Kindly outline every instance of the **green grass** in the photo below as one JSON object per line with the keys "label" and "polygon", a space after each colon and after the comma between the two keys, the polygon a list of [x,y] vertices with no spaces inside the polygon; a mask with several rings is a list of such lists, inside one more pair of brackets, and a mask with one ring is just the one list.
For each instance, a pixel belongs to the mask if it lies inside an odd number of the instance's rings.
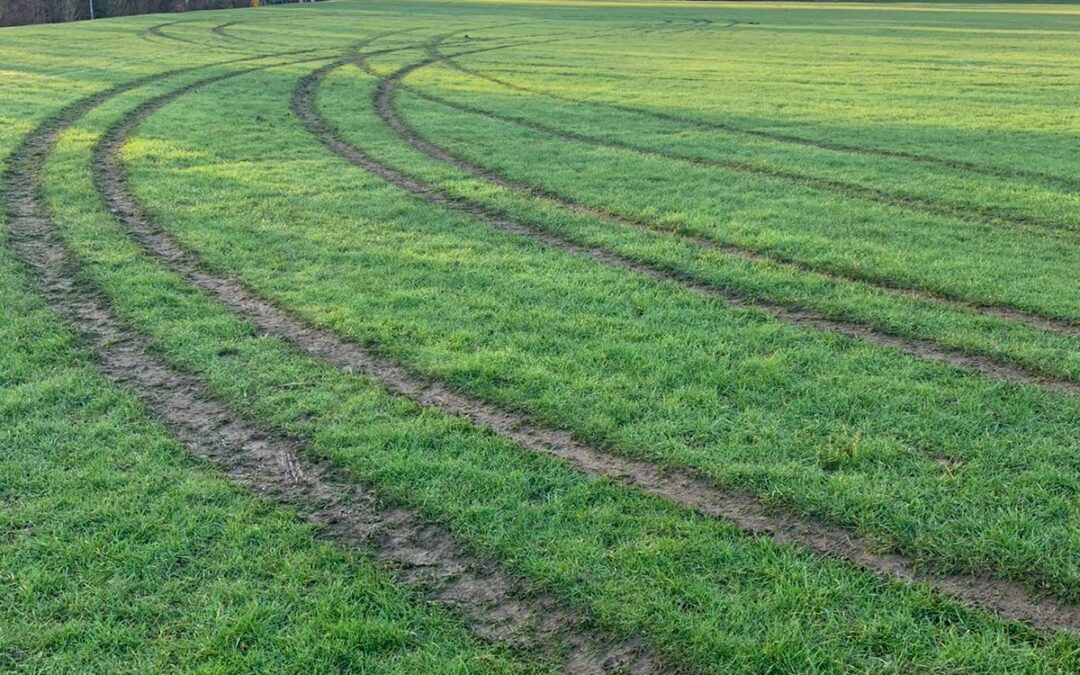
{"label": "green grass", "polygon": [[[269,69],[210,85],[177,100],[148,119],[124,152],[134,191],[163,224],[206,261],[295,313],[468,392],[524,411],[617,453],[693,468],[723,483],[750,488],[771,503],[852,527],[934,569],[995,573],[1072,600],[1080,599],[1080,541],[1076,537],[1080,406],[1076,399],[973,376],[878,348],[786,324],[520,239],[417,200],[330,155],[291,114],[288,98],[315,63]],[[890,584],[844,564],[770,542],[515,448],[492,434],[386,394],[377,384],[337,370],[253,329],[147,257],[104,211],[91,183],[89,156],[102,131],[145,99],[237,65],[186,73],[121,95],[82,118],[47,160],[46,195],[65,239],[112,304],[168,362],[201,378],[220,400],[259,423],[310,439],[308,451],[437,522],[618,635],[640,635],[664,657],[690,671],[1076,671],[1080,644],[1073,636],[1040,634],[909,586]],[[3,443],[0,666],[29,670],[310,670],[490,672],[539,668],[496,646],[479,646],[454,620],[388,580],[364,555],[317,543],[308,527],[234,487],[183,452],[137,404],[95,375],[90,360],[34,299],[9,252],[0,257],[0,305],[15,320],[0,328],[0,414]],[[1020,61],[1052,71],[1077,20],[1068,7],[815,6],[783,12],[769,5],[422,3],[335,2],[315,7],[196,14],[166,32],[206,44],[198,63],[235,58],[208,29],[233,19],[232,34],[271,42],[266,51],[344,46],[367,35],[413,29],[378,41],[377,47],[420,43],[459,28],[475,37],[593,33],[601,17],[616,35],[496,52],[474,61],[534,86],[752,125],[759,115],[784,132],[1075,177],[1074,158],[1058,150],[1072,118],[1052,116],[1065,95],[1015,75],[997,83],[1017,100],[934,108],[955,93],[939,78],[910,93],[885,80],[885,67],[915,32],[931,64],[953,57],[952,31],[994,31],[988,59],[1007,41]],[[681,165],[625,151],[595,151],[402,96],[403,111],[427,134],[494,168],[599,205],[694,225],[729,201],[766,214],[776,246],[841,266],[866,217],[888,219],[857,260],[889,278],[1000,292],[1003,301],[1067,316],[1076,290],[1065,245],[1019,230],[983,229],[962,247],[941,243],[962,224]],[[386,130],[370,106],[374,79],[346,67],[328,78],[317,103],[345,138],[404,171],[544,227],[717,283],[932,337],[945,343],[1075,379],[1078,355],[1067,337],[886,295],[855,282],[831,283],[766,265],[737,263],[660,236],[627,232],[478,181],[416,153]],[[706,154],[738,151],[821,176],[837,176],[1070,221],[1075,212],[1050,206],[1052,189],[1030,178],[988,178],[957,170],[937,189],[924,165],[877,157],[832,156],[814,148],[676,132],[670,122],[531,98],[518,114],[585,131]],[[0,55],[28,55],[0,108],[2,153],[59,105],[112,83],[181,65],[168,59],[190,47],[137,36],[162,17],[0,33]],[[481,107],[511,111],[506,91],[433,68],[418,84]],[[710,17],[719,12],[760,23],[724,43],[706,29],[668,34],[660,20]],[[683,106],[674,104],[722,53],[742,77]],[[881,59],[864,73],[837,65],[830,85],[823,65],[841,61],[845,39]],[[423,57],[414,50],[377,59],[380,73]],[[911,130],[915,100],[931,100],[923,129]],[[1000,127],[987,132],[982,105],[1002,109]],[[29,54],[45,36],[62,36],[54,52]],[[755,86],[788,105],[763,111]],[[102,52],[78,65],[92,30]],[[544,62],[573,65],[571,87]],[[956,260],[943,277],[930,271],[945,252]],[[790,86],[811,68],[823,73],[810,87]],[[679,53],[646,62],[644,54],[675,44]],[[770,54],[764,36],[797,35]],[[861,117],[832,103],[861,104]],[[887,104],[867,82],[895,94]],[[284,12],[301,17],[282,30]]]}
{"label": "green grass", "polygon": [[[1063,637],[1046,644],[916,589],[889,585],[847,567],[759,539],[749,539],[723,523],[693,515],[602,481],[589,480],[547,458],[529,455],[467,425],[386,396],[377,386],[302,356],[273,339],[260,336],[150,261],[96,208],[85,167],[95,135],[119,110],[134,105],[133,95],[90,114],[79,130],[65,137],[50,163],[49,193],[72,247],[88,261],[91,278],[108,293],[117,310],[147,333],[164,356],[186,370],[200,373],[222,398],[281,428],[311,439],[312,449],[377,487],[389,499],[412,505],[459,533],[479,551],[496,556],[523,575],[585,609],[615,633],[643,632],[664,655],[695,670],[716,672],[891,667],[982,668],[995,661],[1052,669],[1070,667],[1074,641]],[[257,98],[270,92],[286,94],[300,73],[295,68],[248,76],[221,89],[221,94]],[[394,192],[351,172],[341,172],[338,189],[326,182],[309,192],[357,192],[378,201]],[[261,144],[270,156],[276,151],[263,129]]]}
{"label": "green grass", "polygon": [[[386,152],[379,155],[399,167],[443,185],[463,198],[476,200],[583,244],[601,247],[704,282],[722,290],[732,290],[751,297],[816,311],[838,320],[859,322],[893,334],[927,340],[961,352],[986,355],[1003,363],[1017,363],[1038,372],[1070,380],[1080,380],[1080,353],[1076,349],[1076,339],[1012,321],[904,296],[856,282],[838,280],[706,249],[693,242],[675,242],[661,235],[636,232],[515,196],[495,186],[479,186],[462,173],[422,158],[416,153]],[[495,157],[527,166],[544,167],[546,176],[559,175],[566,185],[578,185],[588,166],[601,164],[604,158],[593,153],[576,164],[568,159],[572,153],[561,147],[544,156],[539,134],[509,130],[504,125],[485,123],[480,129],[462,123],[460,115],[445,115],[446,109],[404,95],[402,107],[407,118],[415,121],[428,139],[460,138],[454,149],[482,164]],[[366,121],[351,114],[357,97],[371,98],[373,80],[347,71],[333,75],[327,87],[327,112],[341,131],[361,144],[375,135],[386,135],[377,121]],[[636,214],[663,229],[702,234],[664,218],[654,219]],[[620,161],[606,175],[620,175],[620,186],[629,172],[641,169],[634,162]],[[510,151],[492,148],[508,136],[515,139]],[[550,190],[550,182],[525,177],[527,181]],[[835,214],[833,210],[817,205],[823,219]],[[622,189],[625,194],[654,194],[650,191]],[[903,284],[903,280],[888,278],[885,284]],[[596,185],[615,186],[611,181],[596,181]],[[642,173],[646,176],[667,175],[671,172]],[[1064,259],[1071,248],[1061,244]],[[758,204],[772,204],[769,196]],[[949,270],[960,277],[964,272]]]}
{"label": "green grass", "polygon": [[312,528],[240,491],[211,469],[189,457],[141,407],[103,381],[33,300],[16,308],[21,281],[4,261],[4,309],[23,309],[20,321],[6,322],[3,339],[21,338],[32,353],[16,364],[14,349],[5,354],[0,410],[3,477],[0,487],[0,568],[0,668],[7,672],[141,672],[175,670],[209,672],[522,672],[530,669],[495,649],[476,645],[458,624],[391,583],[364,554],[346,553],[314,540]]}
{"label": "green grass", "polygon": [[[1080,560],[1070,524],[1076,516],[1067,494],[1076,487],[1077,401],[971,377],[884,350],[793,328],[695,296],[673,285],[657,284],[531,244],[409,199],[330,158],[291,121],[274,128],[230,122],[228,140],[206,133],[225,98],[238,98],[263,117],[288,102],[293,82],[255,75],[248,85],[215,86],[182,99],[151,118],[129,150],[136,189],[170,227],[207,260],[299,313],[442,379],[573,430],[578,436],[623,453],[699,469],[725,483],[745,485],[774,500],[854,525],[943,569],[994,570],[1016,576],[1032,574],[1066,596],[1076,592]],[[349,116],[365,146],[376,152],[411,154],[380,128],[363,95],[348,87]],[[273,172],[254,156],[275,158]],[[944,470],[941,460],[959,463],[955,471]]]}
{"label": "green grass", "polygon": [[[929,215],[779,181],[681,163],[620,149],[599,149],[545,135],[413,100],[404,109],[424,133],[475,160],[522,180],[590,204],[603,205],[630,216],[722,241],[770,252],[848,276],[926,289],[947,297],[1011,306],[1074,320],[1079,316],[1076,301],[1065,290],[1076,286],[1075,251],[1078,240],[1033,226],[993,225]],[[1080,208],[1074,199],[1043,197],[1047,202],[1075,214]],[[625,128],[617,116],[595,120],[601,128]]]}
{"label": "green grass", "polygon": [[[1006,216],[1036,218],[1065,229],[1077,226],[1077,197],[1036,177],[1017,176],[1011,179],[937,165],[930,171],[920,163],[902,159],[858,154],[737,132],[741,128],[784,136],[786,131],[766,125],[734,125],[728,117],[712,119],[686,115],[685,120],[735,126],[730,131],[714,126],[704,128],[673,120],[661,106],[624,106],[599,100],[592,91],[567,91],[558,80],[546,82],[539,76],[565,77],[583,67],[579,64],[566,71],[556,63],[533,63],[534,71],[512,70],[503,63],[489,63],[496,55],[483,53],[459,57],[456,61],[477,74],[468,76],[439,63],[409,76],[410,83],[459,103],[474,104],[496,113],[590,135],[605,142],[626,144],[647,152],[672,154],[687,160],[740,161],[762,169],[778,169],[805,176],[818,177],[875,188],[900,197],[918,198],[929,204],[942,203],[977,213],[988,212]],[[1048,67],[1059,65],[1050,62],[1043,78],[1069,77]],[[851,143],[850,135],[838,134],[834,140],[819,139],[823,142]],[[1019,167],[990,167],[1004,173]],[[499,84],[499,80],[514,85],[514,89]],[[529,105],[520,105],[524,96]],[[442,50],[451,55],[457,50]]]}

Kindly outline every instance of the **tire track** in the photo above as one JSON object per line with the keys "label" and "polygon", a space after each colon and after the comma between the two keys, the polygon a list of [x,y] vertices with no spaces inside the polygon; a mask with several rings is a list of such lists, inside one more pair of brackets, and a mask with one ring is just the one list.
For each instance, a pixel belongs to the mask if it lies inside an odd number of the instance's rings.
{"label": "tire track", "polygon": [[151,26],[147,30],[148,33],[155,36],[167,39],[177,39],[162,32],[164,28],[177,24],[180,21],[171,21]]}
{"label": "tire track", "polygon": [[[102,295],[82,282],[78,261],[65,248],[42,197],[43,168],[60,135],[90,109],[136,86],[129,82],[69,106],[30,133],[8,160],[1,197],[11,228],[10,244],[36,280],[49,308],[77,330],[96,356],[99,370],[116,384],[137,396],[192,454],[217,464],[233,481],[299,513],[318,528],[319,533],[340,546],[368,548],[393,577],[441,603],[463,617],[480,638],[522,649],[562,665],[566,672],[588,674],[612,672],[663,673],[658,660],[635,640],[619,641],[606,637],[593,627],[588,618],[501,568],[497,561],[476,557],[448,531],[426,521],[412,510],[382,503],[371,488],[355,482],[324,460],[308,458],[299,442],[244,421],[214,399],[196,377],[173,369],[148,352],[149,343],[117,318]],[[205,79],[200,85],[273,66],[269,65]],[[142,79],[144,84],[174,75],[175,71]]]}
{"label": "tire track", "polygon": [[280,44],[266,40],[262,40],[254,38],[237,36],[227,32],[227,29],[233,26],[245,23],[244,21],[236,20],[217,25],[211,29],[211,33],[219,38],[224,40],[252,45],[265,45],[277,47]]}
{"label": "tire track", "polygon": [[229,27],[242,23],[239,19],[221,24],[215,26],[211,28],[211,33],[220,38],[228,41],[249,42],[262,42],[232,35],[225,32]]}
{"label": "tire track", "polygon": [[[878,331],[865,325],[835,320],[812,311],[788,307],[718,289],[702,282],[683,272],[637,261],[595,246],[584,245],[562,236],[550,233],[537,226],[510,218],[480,203],[455,195],[380,163],[362,151],[332,134],[319,134],[326,146],[344,158],[417,196],[446,208],[467,214],[498,229],[653,279],[678,284],[694,292],[733,306],[754,309],[783,321],[807,328],[839,334],[847,337],[898,350],[921,359],[940,363],[993,378],[1039,387],[1058,394],[1080,395],[1080,384],[1064,379],[1033,373],[1015,364],[998,362],[986,357],[944,348],[928,340],[902,337]],[[422,152],[442,161],[457,162],[454,158],[416,136],[396,115],[392,108],[392,78],[381,79],[375,94],[375,106],[378,113],[394,132]],[[307,101],[309,126],[315,115],[311,102]],[[463,162],[455,165],[466,170],[473,165]],[[319,82],[330,70],[320,69]],[[489,46],[485,51],[502,48]],[[326,124],[320,120],[323,129],[328,131]],[[483,170],[472,168],[484,176]]]}
{"label": "tire track", "polygon": [[[921,289],[881,283],[856,276],[845,276],[792,259],[765,252],[659,226],[640,219],[629,218],[534,185],[512,179],[505,175],[472,163],[469,159],[431,141],[408,123],[396,108],[395,101],[397,90],[404,89],[425,99],[457,110],[479,114],[496,120],[517,124],[516,120],[448,101],[437,96],[424,93],[403,84],[404,77],[435,62],[429,59],[403,68],[384,79],[385,87],[380,93],[382,99],[377,101],[377,111],[388,126],[416,149],[433,158],[452,165],[476,177],[537,199],[623,227],[676,237],[688,243],[745,259],[785,267],[835,282],[844,281],[859,283],[887,292],[912,299],[1017,322],[1050,332],[1080,338],[1079,326],[1009,307],[980,304],[949,298],[942,298]],[[570,132],[546,131],[572,141],[586,138]],[[355,59],[356,65],[369,75],[379,77],[360,59]],[[520,125],[532,128],[531,122]]]}
{"label": "tire track", "polygon": [[173,21],[151,26],[147,31],[148,34],[159,38],[202,48],[208,48],[231,52],[240,52],[247,53],[241,48],[218,44],[207,43],[173,35],[164,31],[164,29],[172,26],[191,22],[177,21]]}
{"label": "tire track", "polygon": [[[701,247],[712,249],[748,260],[762,262],[811,274],[833,281],[851,281],[913,299],[945,305],[955,309],[974,312],[1026,324],[1038,329],[1080,338],[1080,325],[1006,306],[972,302],[954,297],[943,297],[925,290],[858,274],[844,274],[809,264],[776,251],[756,249],[656,225],[645,220],[615,213],[535,185],[515,180],[489,169],[483,169],[485,179],[537,198],[560,202],[563,207],[626,227],[631,227],[677,237]],[[600,147],[617,148],[707,167],[730,169],[729,163],[692,158],[560,129],[522,118],[504,115],[447,99],[405,84],[403,74],[396,84],[398,88],[425,100],[461,112],[529,129],[566,140]],[[827,182],[811,177],[804,182],[801,175],[769,170],[761,171],[755,167],[747,169],[747,173],[770,176],[820,189]],[[468,164],[468,160],[429,140],[414,128],[415,135],[447,155]],[[418,64],[417,70],[433,63]],[[363,69],[374,76],[370,69]]]}
{"label": "tire track", "polygon": [[176,36],[164,32],[164,28],[180,24],[182,21],[172,21],[152,26],[148,29],[148,33],[156,37],[168,40],[176,41],[192,45],[203,46],[198,43],[189,39]]}
{"label": "tire track", "polygon": [[[540,199],[558,202],[564,207],[620,226],[678,237],[695,245],[751,260],[786,267],[834,281],[850,281],[918,300],[1025,324],[1044,331],[1080,338],[1080,325],[1064,320],[1022,310],[1006,305],[972,301],[915,287],[856,273],[848,274],[822,268],[771,250],[764,251],[658,226],[645,220],[624,216],[593,205],[586,204],[552,191],[511,179],[504,175],[474,165],[466,159],[432,143],[410,127],[410,138],[424,143],[429,150],[441,153],[446,161],[475,176]],[[394,80],[387,87],[405,89],[422,98],[457,110],[524,127],[569,140],[596,145],[609,145],[647,154],[653,151],[626,144],[610,142],[574,132],[565,131],[527,120],[503,115],[451,101],[404,84],[403,79],[413,72],[450,58],[436,49],[449,36],[444,36],[427,45],[431,58],[404,68],[390,76]],[[529,44],[542,44],[546,42],[531,42],[497,46],[468,51],[461,54],[476,54]],[[377,76],[363,58],[357,58],[356,65],[369,75]],[[392,105],[389,111],[398,117],[400,126],[407,126]],[[666,153],[654,152],[662,157],[667,157]]]}
{"label": "tire track", "polygon": [[[723,170],[773,181],[778,181],[841,195],[849,199],[868,201],[905,210],[933,216],[977,221],[1000,227],[1020,226],[1047,229],[1047,235],[1072,241],[1078,231],[1072,226],[1033,216],[994,209],[924,198],[913,194],[893,193],[883,189],[765,166],[748,161],[729,159],[708,159],[640,145],[627,141],[601,138],[578,132],[567,131],[550,125],[520,117],[507,115],[450,100],[414,87],[402,85],[411,93],[432,102],[460,111],[515,125],[567,140],[598,147],[617,148],[645,155],[706,168]],[[429,45],[429,53],[436,59],[420,67],[447,62],[453,55],[446,55],[435,46]]]}
{"label": "tire track", "polygon": [[496,77],[477,69],[466,66],[456,60],[460,55],[444,56],[445,64],[464,74],[491,82],[505,88],[581,105],[590,105],[628,112],[703,129],[753,137],[851,155],[891,158],[1010,180],[1020,178],[1054,188],[1072,192],[1080,192],[1080,179],[1021,169],[1006,169],[963,160],[951,159],[897,150],[810,139],[795,135],[741,127],[730,123],[697,119],[661,111],[610,102],[579,99],[555,92],[530,87]]}
{"label": "tire track", "polygon": [[[771,509],[750,493],[722,488],[692,472],[619,457],[576,441],[568,431],[543,426],[527,416],[470,397],[435,380],[425,378],[367,348],[341,339],[331,330],[314,327],[253,292],[241,282],[206,268],[195,255],[186,251],[161,227],[147,218],[126,185],[120,158],[121,147],[144,119],[176,97],[168,96],[149,102],[123,119],[103,136],[94,153],[94,179],[106,208],[117,216],[136,241],[165,266],[182,276],[186,282],[213,296],[264,333],[278,336],[305,352],[343,370],[381,383],[389,392],[495,432],[526,451],[557,457],[586,475],[604,477],[711,517],[726,519],[750,535],[766,537],[860,566],[888,579],[924,584],[974,607],[997,613],[1002,618],[1023,621],[1042,629],[1080,633],[1080,606],[1031,599],[1021,583],[968,575],[926,577],[918,572],[915,562],[899,554],[878,554],[866,540],[845,529],[821,524]],[[336,152],[355,159],[394,184],[409,182],[338,140],[315,111],[313,97],[321,79],[344,61],[321,68],[299,82],[293,101],[294,109],[311,131]]]}

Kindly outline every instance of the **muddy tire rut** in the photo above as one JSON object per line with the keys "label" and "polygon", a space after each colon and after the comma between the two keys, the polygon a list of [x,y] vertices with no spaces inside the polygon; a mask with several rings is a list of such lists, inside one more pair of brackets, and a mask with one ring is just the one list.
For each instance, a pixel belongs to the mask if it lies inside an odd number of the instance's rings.
{"label": "muddy tire rut", "polygon": [[[196,377],[173,369],[148,351],[148,342],[113,313],[105,297],[85,282],[76,257],[67,251],[49,215],[41,193],[45,161],[62,132],[93,107],[139,84],[128,83],[83,100],[32,131],[8,161],[1,198],[10,224],[10,245],[29,269],[49,308],[73,328],[94,354],[101,373],[139,398],[191,453],[219,466],[233,481],[292,510],[315,525],[322,536],[342,547],[368,549],[393,576],[460,615],[481,638],[530,652],[561,665],[567,672],[587,674],[611,672],[653,673],[664,672],[655,656],[636,640],[616,640],[594,626],[586,616],[503,569],[496,561],[476,557],[446,529],[426,521],[412,510],[382,502],[372,490],[350,478],[324,460],[313,458],[299,441],[246,420],[213,398]],[[167,73],[138,81],[144,84],[176,74]],[[202,83],[225,79],[216,75]]]}
{"label": "muddy tire rut", "polygon": [[[587,475],[604,477],[701,513],[729,521],[750,535],[763,536],[855,564],[889,579],[923,583],[973,606],[1044,629],[1080,632],[1080,607],[1033,600],[1021,583],[964,575],[927,577],[917,572],[915,562],[901,555],[875,553],[870,543],[848,530],[805,520],[770,508],[748,493],[723,489],[693,473],[618,457],[576,441],[569,432],[544,426],[526,416],[471,397],[425,377],[356,344],[344,341],[331,331],[312,326],[257,295],[239,281],[211,271],[155,223],[148,219],[125,185],[119,153],[125,140],[147,116],[179,95],[169,95],[147,103],[123,119],[104,136],[95,151],[94,178],[104,202],[143,247],[167,267],[181,275],[190,284],[216,297],[227,307],[265,333],[281,337],[303,351],[341,369],[379,382],[390,392],[489,429],[525,450],[554,456]],[[314,95],[323,77],[343,61],[320,68],[300,81],[293,100],[294,109],[308,128],[327,146],[353,163],[410,192],[441,205],[439,197],[424,186],[384,166],[336,137],[314,109]]]}

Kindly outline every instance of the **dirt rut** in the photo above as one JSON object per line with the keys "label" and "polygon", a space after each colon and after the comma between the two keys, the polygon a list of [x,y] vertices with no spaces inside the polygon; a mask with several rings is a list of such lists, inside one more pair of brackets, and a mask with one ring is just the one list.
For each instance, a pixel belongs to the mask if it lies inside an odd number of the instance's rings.
{"label": "dirt rut", "polygon": [[655,673],[663,671],[656,658],[635,640],[621,641],[605,637],[586,617],[502,569],[495,561],[475,557],[445,529],[425,521],[411,510],[382,503],[372,491],[345,476],[327,462],[307,456],[296,441],[243,420],[211,397],[196,377],[176,371],[148,353],[145,340],[114,316],[105,298],[81,281],[77,260],[67,252],[48,216],[41,196],[43,165],[61,133],[84,113],[114,95],[134,88],[128,83],[70,107],[31,133],[11,157],[4,176],[3,205],[11,225],[10,244],[34,275],[50,309],[75,328],[95,354],[101,373],[140,398],[192,453],[220,466],[232,480],[299,513],[318,527],[322,535],[343,546],[368,548],[395,577],[454,610],[484,639],[522,649],[561,664],[567,672],[587,674],[611,672]]}
{"label": "dirt rut", "polygon": [[[1021,584],[963,575],[925,578],[916,573],[914,562],[902,556],[876,554],[866,541],[847,530],[810,522],[770,509],[750,494],[723,489],[689,472],[659,467],[651,463],[625,459],[579,443],[567,431],[544,427],[528,417],[467,396],[436,381],[425,378],[362,347],[342,340],[331,331],[313,327],[259,296],[239,282],[210,271],[146,216],[127,190],[118,155],[125,139],[155,109],[169,101],[164,97],[137,110],[108,132],[95,151],[94,176],[106,205],[153,256],[185,278],[187,282],[211,294],[262,331],[281,337],[304,351],[342,369],[378,381],[391,392],[464,419],[495,432],[524,449],[557,457],[584,473],[608,478],[696,511],[734,523],[748,533],[803,547],[824,555],[848,561],[892,579],[924,582],[940,591],[1005,618],[1025,621],[1039,628],[1080,632],[1080,607],[1031,600]],[[319,82],[336,64],[331,64],[301,81],[293,101],[297,113],[318,138],[341,155],[396,184],[409,181],[336,138],[314,110],[313,97]]]}

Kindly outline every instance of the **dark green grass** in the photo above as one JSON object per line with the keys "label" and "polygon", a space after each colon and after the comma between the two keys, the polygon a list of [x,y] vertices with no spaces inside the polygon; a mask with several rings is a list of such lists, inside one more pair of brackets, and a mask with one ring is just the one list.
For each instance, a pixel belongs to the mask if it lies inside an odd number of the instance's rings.
{"label": "dark green grass", "polygon": [[[378,487],[388,498],[413,505],[454,529],[482,552],[498,556],[516,570],[593,613],[601,623],[618,632],[640,631],[664,654],[691,669],[720,672],[768,670],[977,669],[996,663],[1050,670],[1070,667],[1075,641],[1061,636],[1045,642],[1016,627],[1007,628],[915,589],[885,584],[867,574],[765,541],[745,537],[726,524],[696,516],[604,481],[589,480],[547,458],[529,455],[467,425],[385,395],[380,388],[297,354],[272,338],[260,336],[145,258],[96,205],[86,168],[94,133],[144,94],[123,97],[88,117],[77,132],[67,135],[50,162],[49,194],[71,246],[88,262],[90,277],[105,289],[118,311],[146,332],[166,358],[204,377],[221,397],[263,419],[311,439],[312,449]],[[302,73],[293,69],[248,76],[182,101],[193,124],[203,116],[196,111],[220,95],[241,96],[249,110],[262,111],[262,102],[279,103]],[[338,162],[321,157],[323,151],[298,142],[278,147],[273,139],[293,134],[291,124],[258,133],[265,152],[258,179],[264,190],[299,166],[330,169]],[[380,205],[395,192],[351,171],[332,172],[305,193],[360,194]],[[207,157],[205,149],[192,149],[186,156],[195,172]],[[414,209],[397,198],[392,209],[408,220]],[[533,257],[529,246],[511,245],[515,255]],[[389,222],[378,222],[388,236],[396,237]],[[182,201],[198,193],[177,191]],[[324,232],[341,243],[343,233]],[[422,229],[399,234],[417,238]],[[243,179],[235,173],[218,181]]]}

